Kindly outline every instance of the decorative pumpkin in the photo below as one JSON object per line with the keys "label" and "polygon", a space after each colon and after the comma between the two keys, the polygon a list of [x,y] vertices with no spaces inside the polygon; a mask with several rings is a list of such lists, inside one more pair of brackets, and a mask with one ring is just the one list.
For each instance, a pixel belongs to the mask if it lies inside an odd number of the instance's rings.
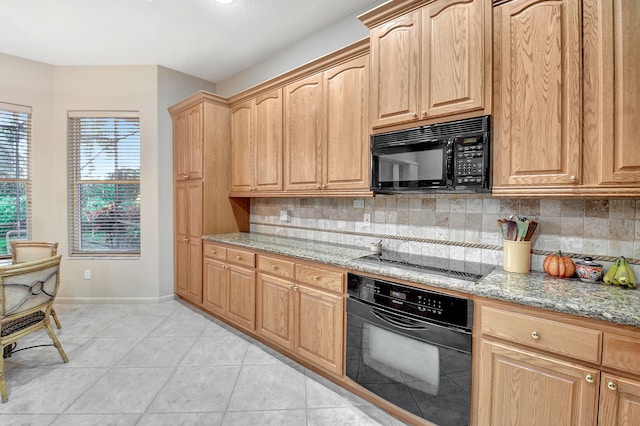
{"label": "decorative pumpkin", "polygon": [[549,275],[555,277],[563,278],[567,278],[573,276],[575,272],[575,265],[571,258],[562,255],[561,250],[555,253],[544,258],[543,267],[544,271]]}

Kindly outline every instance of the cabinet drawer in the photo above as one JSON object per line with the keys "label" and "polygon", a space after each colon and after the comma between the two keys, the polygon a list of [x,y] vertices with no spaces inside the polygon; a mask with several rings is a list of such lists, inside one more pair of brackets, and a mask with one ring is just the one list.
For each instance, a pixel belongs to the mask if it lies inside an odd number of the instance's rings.
{"label": "cabinet drawer", "polygon": [[204,243],[203,249],[205,257],[210,258],[221,260],[226,260],[226,256],[227,250],[226,248],[209,243]]}
{"label": "cabinet drawer", "polygon": [[259,255],[258,258],[258,268],[260,272],[267,273],[287,278],[294,278],[294,262],[287,261],[266,256]]}
{"label": "cabinet drawer", "polygon": [[344,293],[344,279],[343,281],[344,274],[319,268],[303,265],[296,264],[295,269],[295,276],[297,281],[312,286],[340,293]]}
{"label": "cabinet drawer", "polygon": [[241,265],[251,267],[251,268],[255,267],[255,254],[252,252],[234,249],[227,249],[226,257],[227,261]]}
{"label": "cabinet drawer", "polygon": [[604,338],[603,360],[602,361],[603,366],[615,368],[627,372],[635,374],[640,374],[640,338],[627,337],[608,333],[605,333]]}
{"label": "cabinet drawer", "polygon": [[602,337],[602,333],[599,331],[561,323],[556,321],[539,318],[529,315],[502,310],[490,307],[482,307],[482,334],[504,339],[531,347],[599,364]]}

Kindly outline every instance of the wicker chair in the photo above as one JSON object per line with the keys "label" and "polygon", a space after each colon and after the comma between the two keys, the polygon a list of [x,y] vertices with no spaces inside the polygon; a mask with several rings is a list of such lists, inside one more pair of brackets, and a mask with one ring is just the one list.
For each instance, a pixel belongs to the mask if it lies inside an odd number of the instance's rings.
{"label": "wicker chair", "polygon": [[11,355],[11,350],[17,340],[35,331],[45,328],[55,347],[58,351],[63,361],[68,363],[68,358],[61,345],[51,325],[50,316],[51,307],[59,287],[60,255],[35,261],[0,267],[0,351],[3,355],[0,359],[0,396],[3,403],[8,401],[8,394],[4,371],[4,357]]}
{"label": "wicker chair", "polygon": [[[12,264],[28,262],[48,257],[55,256],[57,253],[58,242],[52,242],[28,241],[20,240],[12,240],[11,244]],[[61,329],[61,325],[53,306],[51,309],[51,314],[58,329]]]}

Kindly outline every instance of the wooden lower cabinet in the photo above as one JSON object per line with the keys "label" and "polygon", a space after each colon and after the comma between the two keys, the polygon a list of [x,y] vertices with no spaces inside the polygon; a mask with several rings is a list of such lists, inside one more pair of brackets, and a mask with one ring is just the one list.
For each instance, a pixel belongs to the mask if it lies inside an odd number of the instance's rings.
{"label": "wooden lower cabinet", "polygon": [[478,424],[495,426],[506,425],[596,425],[599,370],[564,361],[550,357],[484,340],[481,347],[480,378],[478,413]]}
{"label": "wooden lower cabinet", "polygon": [[640,381],[632,380],[615,375],[603,373],[602,375],[600,391],[599,426],[623,426],[640,425]]}
{"label": "wooden lower cabinet", "polygon": [[[203,275],[204,285],[202,306],[209,311],[222,317],[247,330],[255,331],[256,321],[256,273],[253,268],[255,253],[230,249],[206,243],[204,247]],[[233,261],[247,266],[241,266],[231,263]]]}
{"label": "wooden lower cabinet", "polygon": [[295,350],[298,354],[319,366],[338,375],[343,375],[344,354],[343,347],[344,325],[344,297],[300,285],[296,292],[296,329]]}
{"label": "wooden lower cabinet", "polygon": [[293,350],[294,346],[294,307],[295,301],[293,291],[294,284],[290,281],[261,274],[258,279],[258,289],[259,294],[258,303],[258,332],[264,337],[275,343],[288,349]]}
{"label": "wooden lower cabinet", "polygon": [[478,415],[478,425],[559,425],[640,426],[640,330],[562,314],[551,313],[501,302],[481,302],[478,332],[481,336],[474,356],[479,358],[476,374],[477,386],[475,402]]}
{"label": "wooden lower cabinet", "polygon": [[344,274],[323,268],[319,265],[295,264],[284,259],[260,256],[258,262],[260,273],[258,277],[258,294],[257,309],[258,313],[257,330],[261,336],[278,345],[309,361],[314,365],[339,376],[343,376],[344,360]]}

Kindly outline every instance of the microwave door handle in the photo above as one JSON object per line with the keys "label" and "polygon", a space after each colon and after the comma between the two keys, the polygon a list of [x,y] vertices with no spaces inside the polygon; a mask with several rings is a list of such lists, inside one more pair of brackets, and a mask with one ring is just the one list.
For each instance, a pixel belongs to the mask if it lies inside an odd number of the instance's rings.
{"label": "microwave door handle", "polygon": [[410,321],[405,321],[395,316],[391,316],[390,314],[379,311],[374,308],[371,309],[372,314],[380,320],[390,324],[398,328],[409,330],[422,330],[426,331],[430,329],[423,326],[415,325],[420,323],[416,322]]}

